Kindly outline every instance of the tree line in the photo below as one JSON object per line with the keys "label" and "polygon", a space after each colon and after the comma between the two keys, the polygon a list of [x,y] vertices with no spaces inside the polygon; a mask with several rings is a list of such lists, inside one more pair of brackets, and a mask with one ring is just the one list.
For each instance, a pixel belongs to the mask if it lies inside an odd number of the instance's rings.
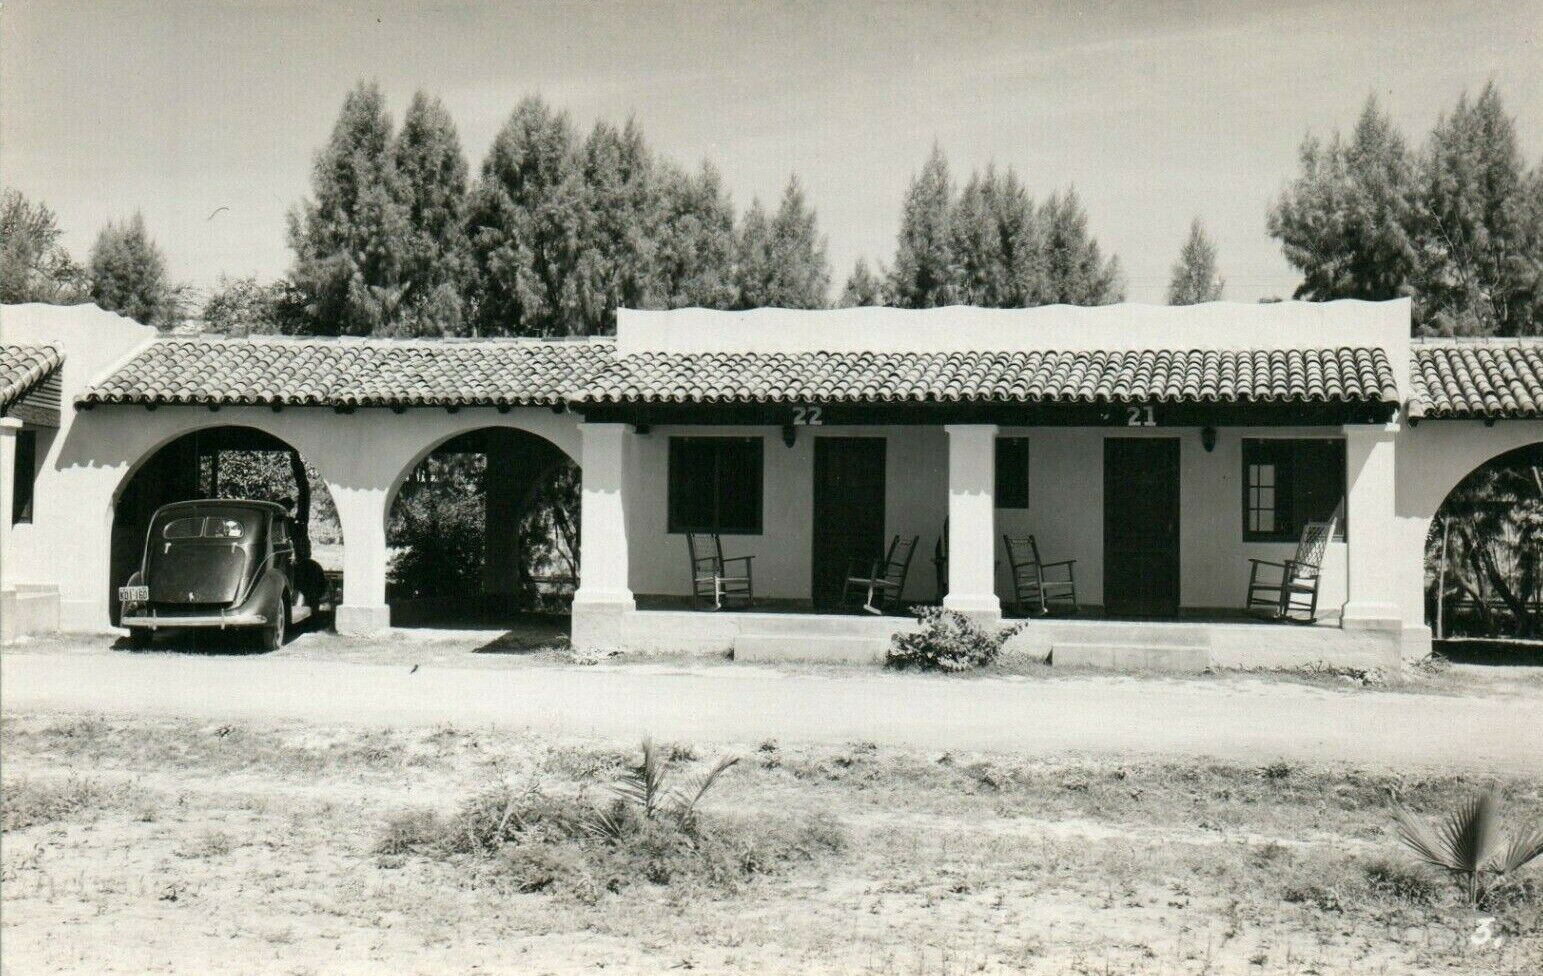
{"label": "tree line", "polygon": [[[450,114],[440,100],[419,91],[397,128],[377,85],[362,82],[348,94],[329,138],[314,160],[310,193],[288,216],[292,267],[276,281],[225,277],[204,301],[171,280],[140,215],[104,228],[82,267],[60,246],[57,220],[47,207],[6,189],[0,219],[0,301],[86,302],[165,327],[191,315],[215,331],[347,335],[581,335],[613,332],[616,307],[815,308],[830,304],[832,275],[816,212],[795,175],[773,208],[755,200],[739,213],[710,160],[691,170],[652,150],[634,120],[619,127],[603,120],[582,134],[567,115],[533,96],[517,104],[473,176]],[[1543,333],[1543,162],[1528,168],[1498,90],[1492,85],[1443,114],[1421,147],[1413,149],[1373,98],[1350,133],[1302,142],[1298,170],[1266,214],[1266,229],[1302,276],[1296,299],[1412,299],[1417,330],[1425,333],[1518,335]],[[888,263],[859,260],[835,297],[835,305],[1023,307],[1056,303],[1095,305],[1124,300],[1120,261],[1102,251],[1074,186],[1036,202],[1015,170],[988,165],[958,184],[941,147],[936,146],[905,192],[894,254]],[[1224,293],[1215,246],[1196,217],[1170,275],[1169,303],[1216,301]]]}
{"label": "tree line", "polygon": [[1463,95],[1451,111],[1442,115],[1421,147],[1413,149],[1374,98],[1369,98],[1355,126],[1346,137],[1336,132],[1328,142],[1310,138],[1300,147],[1300,174],[1288,185],[1268,215],[1268,232],[1281,243],[1287,260],[1304,275],[1294,297],[1310,300],[1412,298],[1416,328],[1426,334],[1518,336],[1543,333],[1543,162],[1529,169],[1518,145],[1515,122],[1505,111],[1498,89],[1491,82],[1475,100]]}

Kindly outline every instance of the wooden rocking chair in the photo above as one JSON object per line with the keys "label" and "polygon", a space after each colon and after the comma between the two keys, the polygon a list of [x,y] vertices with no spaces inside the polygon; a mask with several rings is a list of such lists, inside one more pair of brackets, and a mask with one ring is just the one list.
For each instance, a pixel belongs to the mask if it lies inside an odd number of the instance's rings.
{"label": "wooden rocking chair", "polygon": [[[693,605],[697,610],[708,604],[716,611],[733,604],[747,609],[753,605],[752,556],[724,557],[720,535],[687,532],[687,541],[693,584]],[[732,564],[742,564],[742,568],[731,574],[725,570]]]}
{"label": "wooden rocking chair", "polygon": [[900,609],[910,565],[919,541],[918,535],[903,544],[900,536],[896,534],[889,547],[886,556],[872,563],[867,577],[855,575],[861,562],[855,559],[849,564],[848,575],[843,588],[842,605],[850,604],[853,592],[866,592],[862,609],[877,615]]}
{"label": "wooden rocking chair", "polygon": [[[1331,519],[1326,522],[1310,522],[1304,526],[1294,557],[1283,562],[1252,559],[1246,607],[1248,613],[1272,620],[1310,624],[1315,622],[1322,563],[1328,544],[1332,540],[1337,520]],[[1261,570],[1271,578],[1262,578]]]}
{"label": "wooden rocking chair", "polygon": [[1076,560],[1045,562],[1041,559],[1034,535],[1016,538],[1004,534],[1003,538],[1013,579],[1016,608],[1020,614],[1045,616],[1054,613],[1076,614],[1078,608],[1074,568]]}

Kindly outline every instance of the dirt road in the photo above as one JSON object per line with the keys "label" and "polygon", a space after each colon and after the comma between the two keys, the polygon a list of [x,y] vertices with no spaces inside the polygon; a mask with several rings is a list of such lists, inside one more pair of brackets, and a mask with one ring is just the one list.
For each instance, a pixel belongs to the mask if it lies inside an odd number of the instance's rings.
{"label": "dirt road", "polygon": [[1110,677],[965,679],[862,671],[837,675],[788,673],[755,667],[640,664],[478,670],[430,666],[417,668],[328,661],[115,653],[39,654],[8,652],[0,657],[0,708],[15,711],[83,711],[241,720],[286,719],[345,725],[527,728],[549,733],[633,740],[646,734],[669,740],[755,743],[767,739],[832,743],[860,741],[919,748],[1000,751],[1034,755],[1074,752],[1264,760],[1283,758],[1404,767],[1447,767],[1543,773],[1543,695],[1452,695],[1329,689],[1279,681]]}

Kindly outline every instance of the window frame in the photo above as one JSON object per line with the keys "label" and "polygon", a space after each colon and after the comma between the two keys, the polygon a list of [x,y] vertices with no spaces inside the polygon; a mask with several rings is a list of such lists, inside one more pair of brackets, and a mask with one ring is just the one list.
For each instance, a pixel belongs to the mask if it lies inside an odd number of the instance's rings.
{"label": "window frame", "polygon": [[35,517],[36,480],[38,469],[38,430],[25,426],[14,434],[14,466],[12,475],[10,516],[12,525],[31,524]]}
{"label": "window frame", "polygon": [[[764,437],[751,435],[675,435],[670,437],[667,450],[666,505],[667,532],[671,534],[710,533],[721,535],[762,535],[764,528],[764,503],[765,457]],[[713,446],[711,486],[708,490],[711,497],[712,517],[707,524],[693,524],[682,509],[686,503],[678,493],[691,473],[681,469],[688,461],[685,452],[690,448],[702,448],[709,444]],[[725,446],[746,447],[753,465],[753,476],[748,486],[725,480]],[[754,498],[743,502],[747,513],[753,512],[753,516],[748,522],[728,524],[724,522],[724,502],[728,492],[751,490]]]}
{"label": "window frame", "polygon": [[[1252,543],[1269,542],[1293,543],[1298,542],[1305,520],[1318,520],[1316,515],[1303,519],[1297,512],[1311,497],[1314,489],[1327,483],[1327,478],[1303,475],[1304,465],[1314,451],[1330,446],[1336,449],[1339,475],[1338,501],[1332,513],[1337,517],[1333,541],[1344,542],[1348,537],[1348,468],[1344,438],[1326,437],[1283,437],[1279,438],[1242,438],[1240,451],[1241,523],[1243,541]],[[1255,504],[1255,491],[1271,491],[1273,527],[1269,532],[1252,528],[1254,513],[1265,509]],[[1270,485],[1254,484],[1254,469],[1266,464],[1275,466]]]}
{"label": "window frame", "polygon": [[[996,437],[994,448],[994,508],[1002,510],[1027,511],[1030,507],[1031,502],[1030,479],[1030,437],[1018,435],[1009,435]],[[1004,486],[1004,479],[1017,473],[1004,466],[1004,460],[1016,465],[1016,458],[1004,458],[1004,452],[1021,451],[1021,486],[1011,485]]]}

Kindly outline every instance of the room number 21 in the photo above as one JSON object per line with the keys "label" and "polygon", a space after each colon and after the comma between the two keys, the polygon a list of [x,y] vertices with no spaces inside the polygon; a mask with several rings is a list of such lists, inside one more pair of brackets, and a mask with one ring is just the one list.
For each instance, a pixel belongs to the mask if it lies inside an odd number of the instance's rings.
{"label": "room number 21", "polygon": [[1153,427],[1157,425],[1154,408],[1151,404],[1142,406],[1131,406],[1127,408],[1127,427]]}

